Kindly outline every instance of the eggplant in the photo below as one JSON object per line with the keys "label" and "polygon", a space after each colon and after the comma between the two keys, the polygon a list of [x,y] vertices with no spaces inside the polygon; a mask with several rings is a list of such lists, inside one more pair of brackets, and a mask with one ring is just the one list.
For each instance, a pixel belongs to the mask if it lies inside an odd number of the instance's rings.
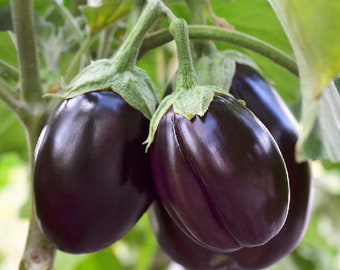
{"label": "eggplant", "polygon": [[252,247],[265,244],[277,234],[284,224],[287,216],[290,196],[286,167],[280,151],[275,141],[269,132],[253,113],[231,96],[216,94],[210,104],[208,110],[203,117],[196,116],[191,121],[181,115],[174,112],[172,108],[168,110],[160,121],[151,149],[151,165],[153,177],[159,198],[172,219],[188,237],[203,247],[212,251],[221,253],[235,251],[244,247]]}
{"label": "eggplant", "polygon": [[230,94],[237,98],[245,101],[246,105],[263,123],[271,133],[278,144],[286,163],[289,178],[290,192],[291,196],[287,220],[278,235],[262,246],[251,248],[244,248],[229,255],[237,262],[239,269],[261,269],[270,266],[294,250],[300,242],[306,230],[310,219],[313,193],[311,171],[308,161],[299,163],[296,161],[295,148],[298,136],[298,125],[297,121],[281,98],[258,71],[249,66],[241,64],[237,64],[235,73],[230,90]]}
{"label": "eggplant", "polygon": [[150,166],[149,154],[145,154],[145,150],[142,144],[147,135],[149,122],[141,113],[129,105],[117,94],[111,91],[99,91],[84,94],[62,102],[50,118],[37,143],[34,176],[34,189],[36,212],[41,229],[50,241],[60,250],[70,253],[89,253],[105,248],[121,238],[131,229],[155,198],[155,191]]}
{"label": "eggplant", "polygon": [[168,257],[172,260],[188,269],[203,270],[225,270],[227,266],[231,264],[230,259],[228,255],[214,252],[204,248],[193,241],[179,228],[168,214],[159,200],[155,200],[152,204],[149,210],[149,216],[151,225],[159,245]]}

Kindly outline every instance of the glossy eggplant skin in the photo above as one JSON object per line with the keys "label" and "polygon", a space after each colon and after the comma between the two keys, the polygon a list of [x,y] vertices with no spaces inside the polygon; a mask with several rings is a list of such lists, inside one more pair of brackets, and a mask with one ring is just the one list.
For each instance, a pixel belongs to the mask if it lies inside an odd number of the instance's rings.
{"label": "glossy eggplant skin", "polygon": [[36,149],[36,161],[34,179],[34,189],[37,217],[42,230],[50,241],[60,250],[70,253],[84,253],[93,252],[109,246],[128,232],[150,205],[155,196],[155,192],[150,167],[149,155],[145,154],[145,150],[142,144],[147,135],[149,122],[141,113],[130,106],[118,95],[111,91],[87,93],[62,102],[51,117],[40,137]]}
{"label": "glossy eggplant skin", "polygon": [[149,214],[151,225],[157,239],[158,243],[164,252],[173,260],[187,269],[204,270],[222,270],[226,269],[226,266],[230,264],[228,255],[220,253],[213,252],[202,247],[188,237],[175,223],[168,214],[159,200],[155,200],[149,209]]}
{"label": "glossy eggplant skin", "polygon": [[277,234],[286,220],[290,195],[286,169],[282,156],[274,140],[268,131],[263,125],[251,112],[232,97],[221,95],[215,95],[204,117],[196,116],[190,121],[183,116],[175,113],[172,108],[165,114],[159,124],[151,150],[151,167],[158,195],[168,213],[177,225],[193,240],[205,248],[217,252],[229,252],[237,250],[243,247],[250,247],[264,244]]}
{"label": "glossy eggplant skin", "polygon": [[310,218],[312,199],[312,179],[309,165],[307,162],[297,163],[295,157],[295,146],[298,135],[298,125],[296,120],[289,110],[287,106],[275,91],[258,72],[249,66],[238,64],[236,69],[236,73],[233,79],[230,93],[237,98],[245,101],[248,108],[261,120],[271,133],[278,144],[285,160],[288,172],[291,196],[290,205],[287,219],[285,224],[279,234],[262,246],[253,248],[245,248],[229,255],[238,262],[238,269],[261,269],[270,266],[294,250],[299,243],[304,234]]}

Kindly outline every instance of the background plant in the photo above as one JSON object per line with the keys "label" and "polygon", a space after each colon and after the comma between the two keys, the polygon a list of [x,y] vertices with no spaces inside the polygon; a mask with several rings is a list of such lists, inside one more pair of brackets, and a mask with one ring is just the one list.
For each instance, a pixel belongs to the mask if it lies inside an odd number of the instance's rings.
{"label": "background plant", "polygon": [[[302,244],[291,256],[272,268],[274,269],[336,269],[340,259],[337,229],[340,224],[340,215],[336,213],[340,203],[339,165],[340,155],[340,138],[339,117],[340,113],[339,80],[335,78],[340,71],[339,35],[340,23],[336,18],[340,11],[340,2],[334,1],[316,0],[312,2],[305,0],[296,2],[285,0],[237,0],[231,1],[211,0],[211,8],[216,14],[206,11],[206,20],[209,26],[189,25],[190,36],[194,41],[199,38],[215,40],[218,50],[235,49],[245,53],[254,59],[268,79],[272,82],[300,120],[303,132],[299,142],[299,158],[304,159],[318,159],[313,164],[316,186],[313,218]],[[41,129],[57,100],[40,98],[45,93],[62,93],[63,84],[70,82],[75,75],[92,60],[111,57],[136,23],[144,3],[140,0],[132,1],[103,0],[101,6],[90,6],[84,0],[72,1],[35,0],[37,1],[0,0],[0,120],[0,226],[5,227],[0,230],[0,265],[8,269],[9,251],[13,249],[6,237],[6,233],[16,234],[15,230],[8,230],[13,225],[24,221],[22,238],[14,240],[19,242],[12,252],[16,254],[17,264],[23,252],[28,219],[30,215],[30,176],[34,145]],[[74,256],[56,252],[55,269],[166,269],[168,260],[162,255],[150,230],[147,218],[143,217],[134,229],[120,241],[108,249],[90,255]],[[173,75],[176,65],[176,52],[172,43],[164,44],[173,39],[168,31],[166,20],[161,20],[147,36],[141,50],[138,65],[147,71],[162,94]],[[166,3],[175,14],[193,24],[200,20],[193,16],[185,1],[170,0]],[[44,239],[30,234],[29,245],[45,245]],[[300,79],[295,75],[298,67]],[[17,205],[14,209],[8,210],[13,204]],[[17,219],[16,215],[20,216],[20,221],[13,223]]]}

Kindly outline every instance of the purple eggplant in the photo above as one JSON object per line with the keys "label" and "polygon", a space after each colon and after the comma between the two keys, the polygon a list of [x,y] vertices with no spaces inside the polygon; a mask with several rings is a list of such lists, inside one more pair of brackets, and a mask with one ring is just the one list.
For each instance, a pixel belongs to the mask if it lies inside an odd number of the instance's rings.
{"label": "purple eggplant", "polygon": [[174,261],[188,269],[203,270],[224,270],[231,262],[229,257],[225,254],[213,252],[204,248],[193,241],[178,227],[166,211],[159,200],[155,200],[151,206],[149,212],[150,221],[158,242],[163,251]]}
{"label": "purple eggplant", "polygon": [[280,151],[275,141],[263,124],[244,106],[232,97],[216,94],[207,111],[203,117],[195,116],[191,121],[181,115],[174,112],[172,108],[165,114],[159,124],[151,150],[151,166],[156,187],[160,200],[171,217],[187,236],[203,247],[216,252],[230,252],[246,247],[252,247],[265,244],[277,234],[284,224],[287,216],[290,195],[286,167]]}
{"label": "purple eggplant", "polygon": [[118,95],[111,91],[101,91],[88,93],[63,101],[51,117],[39,139],[36,150],[36,160],[34,180],[34,190],[37,216],[42,230],[51,242],[60,250],[71,253],[83,253],[92,252],[107,247],[119,239],[128,232],[150,205],[155,196],[155,192],[150,168],[149,157],[142,144],[147,135],[149,121],[138,111],[130,106]]}
{"label": "purple eggplant", "polygon": [[288,254],[296,248],[304,234],[309,221],[311,212],[312,192],[311,174],[308,162],[297,163],[295,156],[295,147],[298,135],[298,125],[296,120],[284,102],[275,91],[258,72],[249,66],[238,64],[235,75],[232,82],[230,93],[237,98],[245,101],[247,106],[263,123],[271,133],[278,144],[285,160],[288,172],[291,196],[288,215],[286,222],[280,232],[276,236],[263,246],[242,249],[229,255],[238,263],[240,269],[261,269],[269,266],[276,262]]}

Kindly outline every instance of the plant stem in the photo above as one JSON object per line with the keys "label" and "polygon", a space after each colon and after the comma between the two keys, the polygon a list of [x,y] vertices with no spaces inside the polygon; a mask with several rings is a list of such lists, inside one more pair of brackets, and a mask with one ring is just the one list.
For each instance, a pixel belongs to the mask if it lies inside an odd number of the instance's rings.
{"label": "plant stem", "polygon": [[20,118],[20,117],[26,109],[25,105],[21,102],[19,101],[17,97],[13,91],[11,91],[11,87],[1,78],[0,79],[0,99],[4,101],[7,106]]}
{"label": "plant stem", "polygon": [[111,43],[111,41],[117,28],[113,25],[109,25],[111,26],[107,26],[106,28],[100,35],[99,43],[96,57],[97,61],[99,59],[107,58],[109,54]]}
{"label": "plant stem", "polygon": [[21,89],[21,97],[29,106],[33,106],[38,102],[39,102],[42,95],[42,90],[40,80],[39,67],[36,46],[33,12],[33,0],[11,0],[11,9],[14,31],[16,35],[19,58],[19,65]]}
{"label": "plant stem", "polygon": [[298,69],[295,60],[283,52],[271,45],[267,43],[252,36],[242,33],[235,31],[231,31],[219,28],[218,27],[206,26],[202,28],[199,26],[192,26],[190,29],[190,33],[198,38],[199,36],[218,41],[227,42],[236,45],[242,46],[242,47],[256,52],[278,64],[285,68],[295,75],[299,76],[298,75]]}
{"label": "plant stem", "polygon": [[[69,11],[63,4],[59,4],[58,2],[54,1],[53,2],[54,4],[59,13],[64,19],[70,27],[77,37],[77,39],[80,44],[82,43],[84,39],[82,31],[79,28],[75,21],[75,19]],[[78,9],[74,9],[75,12]],[[71,2],[73,2],[72,0]],[[73,8],[75,8],[74,6]],[[79,10],[78,11],[79,13]]]}
{"label": "plant stem", "polygon": [[[191,20],[190,23],[194,25],[196,24],[199,25],[205,25],[207,24],[206,17],[205,12],[206,14],[207,0],[185,0],[189,8],[191,16]],[[204,55],[208,55],[213,53],[217,50],[216,47],[211,40],[203,40],[197,39],[192,41],[192,43],[194,48],[195,58],[199,58],[203,56]]]}
{"label": "plant stem", "polygon": [[49,243],[41,233],[39,228],[37,224],[34,207],[32,207],[32,211],[30,217],[30,221],[29,230],[26,243],[25,251],[22,260],[21,259],[19,270],[53,270],[53,265],[55,253],[55,249],[50,242]]}
{"label": "plant stem", "polygon": [[[49,242],[45,236],[40,230],[37,223],[35,209],[34,196],[31,195],[31,210],[29,222],[29,226],[24,253],[20,265],[20,270],[52,270],[56,250],[54,246]],[[26,134],[28,146],[31,185],[30,188],[30,194],[34,194],[33,193],[34,165],[34,151],[40,133],[47,118],[47,111],[42,111],[31,114],[30,125],[26,127]]]}
{"label": "plant stem", "polygon": [[144,6],[146,2],[145,0],[135,0],[133,4],[132,5],[129,15],[127,23],[127,29],[126,34],[129,34],[137,23],[138,20],[142,12]]}
{"label": "plant stem", "polygon": [[30,112],[28,108],[25,103],[21,101],[19,96],[15,89],[7,80],[12,80],[19,81],[19,74],[17,70],[10,66],[0,60],[0,65],[3,69],[5,79],[0,76],[0,98],[15,114],[21,122],[28,122],[24,120],[30,118]]}
{"label": "plant stem", "polygon": [[[291,72],[293,74],[298,76],[298,69],[295,60],[283,52],[269,44],[250,35],[239,32],[234,30],[232,31],[213,26],[197,25],[188,25],[189,35],[190,39],[209,39],[228,43],[251,50],[267,58]],[[141,49],[141,55],[150,50],[165,44],[173,40],[173,39],[167,28],[148,36],[145,39]]]}
{"label": "plant stem", "polygon": [[116,64],[117,72],[128,70],[133,68],[136,64],[138,54],[145,35],[150,28],[157,19],[164,15],[164,11],[162,3],[158,0],[150,0],[146,6],[133,30],[132,30],[123,44],[114,56],[112,60]]}
{"label": "plant stem", "polygon": [[206,18],[205,14],[206,6],[206,0],[185,0],[186,3],[190,11],[191,18],[190,23],[193,24],[200,24],[205,25],[206,23]]}
{"label": "plant stem", "polygon": [[[24,124],[27,140],[29,157],[31,188],[31,195],[32,191],[34,168],[34,149],[41,130],[46,121],[47,116],[46,103],[42,98],[42,89],[40,80],[38,56],[36,46],[36,39],[33,15],[33,0],[11,0],[11,11],[14,29],[16,36],[19,60],[19,69],[21,89],[20,95],[21,99],[21,104],[14,100],[14,95],[9,94],[10,92],[5,89],[1,90],[2,96],[10,107],[15,111],[21,109],[17,114]],[[20,264],[20,270],[48,270],[52,268],[55,250],[38,228],[35,213],[34,203],[33,202],[31,212],[29,229],[23,257]]]}
{"label": "plant stem", "polygon": [[176,90],[184,90],[191,89],[198,85],[198,80],[195,73],[193,62],[190,49],[190,43],[188,31],[188,26],[184,19],[176,19],[171,22],[170,29],[171,33],[174,37],[176,44],[177,51],[179,64],[178,65],[178,74],[176,78]]}

